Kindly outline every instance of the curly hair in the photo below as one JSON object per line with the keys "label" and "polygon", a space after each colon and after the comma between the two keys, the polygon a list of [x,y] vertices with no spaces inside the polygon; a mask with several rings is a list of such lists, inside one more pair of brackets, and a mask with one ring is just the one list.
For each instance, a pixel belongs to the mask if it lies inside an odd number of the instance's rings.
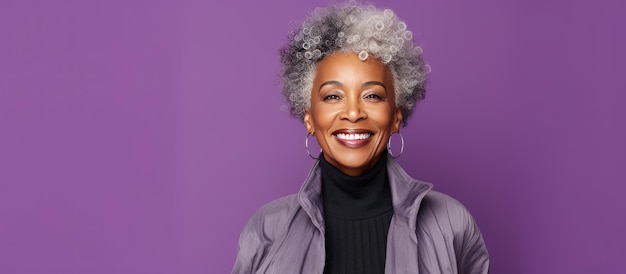
{"label": "curly hair", "polygon": [[398,18],[391,9],[380,10],[373,6],[363,6],[353,2],[329,6],[325,8],[316,8],[298,28],[289,35],[289,43],[280,50],[282,82],[282,92],[286,99],[292,116],[302,119],[305,112],[310,106],[312,84],[315,76],[316,65],[326,56],[338,51],[357,53],[359,58],[364,61],[370,56],[377,58],[389,67],[393,77],[395,90],[396,106],[400,107],[404,118],[403,126],[412,113],[417,102],[425,97],[426,74],[430,71],[430,67],[424,62],[422,55],[422,49],[412,41],[412,32],[406,29],[406,24]]}

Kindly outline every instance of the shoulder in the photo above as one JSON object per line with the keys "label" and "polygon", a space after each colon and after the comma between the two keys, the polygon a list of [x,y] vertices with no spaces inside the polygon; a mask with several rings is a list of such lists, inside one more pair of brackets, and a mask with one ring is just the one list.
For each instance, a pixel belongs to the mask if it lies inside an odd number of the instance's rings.
{"label": "shoulder", "polygon": [[464,272],[479,273],[487,273],[489,265],[489,256],[482,236],[479,228],[471,214],[463,204],[457,200],[445,194],[435,191],[430,191],[423,199],[418,215],[418,228],[429,231],[429,235],[433,235],[434,231],[438,231],[443,237],[452,239],[453,244],[459,268],[468,270]]}
{"label": "shoulder", "polygon": [[296,195],[292,194],[272,201],[260,207],[251,217],[240,234],[237,258],[233,269],[233,273],[251,273],[260,267],[270,248],[279,236],[286,228],[290,218],[295,215],[299,206]]}
{"label": "shoulder", "polygon": [[436,219],[438,224],[441,225],[446,224],[454,232],[461,233],[475,226],[475,222],[471,214],[463,204],[454,198],[446,194],[431,190],[426,195],[422,201],[419,215],[427,215],[421,217],[427,217],[429,216]]}
{"label": "shoulder", "polygon": [[470,213],[465,206],[460,202],[454,198],[446,194],[432,190],[425,195],[421,205],[425,209],[431,210],[441,214],[446,214],[452,217],[465,215]]}
{"label": "shoulder", "polygon": [[254,215],[255,216],[275,217],[279,215],[285,214],[285,213],[290,211],[299,206],[298,200],[297,198],[297,194],[289,194],[291,195],[284,196],[271,201],[265,204],[258,208]]}
{"label": "shoulder", "polygon": [[300,207],[297,197],[297,194],[292,194],[274,200],[267,203],[258,208],[254,214],[251,217],[245,227],[242,234],[248,233],[257,234],[256,236],[263,235],[264,238],[269,239],[274,239],[276,235],[280,232],[284,224],[288,223]]}
{"label": "shoulder", "polygon": [[251,217],[246,227],[250,228],[260,225],[267,229],[278,224],[287,222],[291,215],[301,207],[298,201],[297,194],[291,194],[269,202],[259,207]]}

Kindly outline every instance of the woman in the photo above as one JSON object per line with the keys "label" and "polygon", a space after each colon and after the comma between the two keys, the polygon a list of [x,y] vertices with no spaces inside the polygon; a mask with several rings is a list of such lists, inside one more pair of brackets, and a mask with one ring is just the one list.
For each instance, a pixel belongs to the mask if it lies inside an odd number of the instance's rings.
{"label": "woman", "polygon": [[278,199],[261,207],[250,220],[241,234],[239,250],[233,273],[487,273],[489,261],[484,241],[471,215],[460,203],[446,195],[430,190],[433,185],[411,178],[395,161],[389,143],[393,133],[401,140],[400,129],[411,114],[417,101],[424,97],[425,78],[428,68],[421,56],[421,49],[412,42],[412,34],[392,11],[360,6],[354,2],[315,10],[299,29],[293,33],[287,46],[281,50],[283,70],[283,89],[293,115],[303,120],[307,130],[307,153],[309,134],[314,136],[323,149],[299,193]]}

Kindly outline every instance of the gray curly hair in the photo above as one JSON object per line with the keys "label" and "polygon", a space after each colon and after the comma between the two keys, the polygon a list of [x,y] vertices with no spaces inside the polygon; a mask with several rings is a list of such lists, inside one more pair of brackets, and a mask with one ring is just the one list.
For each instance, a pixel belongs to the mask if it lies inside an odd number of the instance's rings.
{"label": "gray curly hair", "polygon": [[280,50],[283,95],[287,99],[291,115],[302,120],[305,112],[310,106],[312,84],[315,76],[316,65],[326,56],[338,51],[351,52],[357,53],[360,59],[364,61],[370,56],[377,58],[390,68],[394,81],[396,105],[401,108],[404,126],[413,111],[417,101],[422,100],[425,95],[426,74],[430,71],[430,67],[425,63],[422,57],[422,49],[412,41],[412,32],[406,29],[406,24],[402,21],[389,9],[382,10],[372,6],[364,6],[353,2],[315,9],[303,23],[289,35],[289,43]]}

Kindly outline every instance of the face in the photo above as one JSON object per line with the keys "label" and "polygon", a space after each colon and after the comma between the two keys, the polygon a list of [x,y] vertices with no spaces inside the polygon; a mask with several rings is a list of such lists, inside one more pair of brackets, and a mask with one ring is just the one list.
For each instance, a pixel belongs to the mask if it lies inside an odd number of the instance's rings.
{"label": "face", "polygon": [[355,53],[348,53],[338,52],[324,58],[318,63],[311,93],[311,108],[305,111],[304,122],[308,131],[315,136],[323,151],[326,160],[346,174],[353,176],[361,175],[372,167],[386,150],[386,146],[391,134],[398,131],[403,117],[400,109],[395,106],[393,80],[390,69],[375,58],[370,57],[365,61],[361,61]]}

